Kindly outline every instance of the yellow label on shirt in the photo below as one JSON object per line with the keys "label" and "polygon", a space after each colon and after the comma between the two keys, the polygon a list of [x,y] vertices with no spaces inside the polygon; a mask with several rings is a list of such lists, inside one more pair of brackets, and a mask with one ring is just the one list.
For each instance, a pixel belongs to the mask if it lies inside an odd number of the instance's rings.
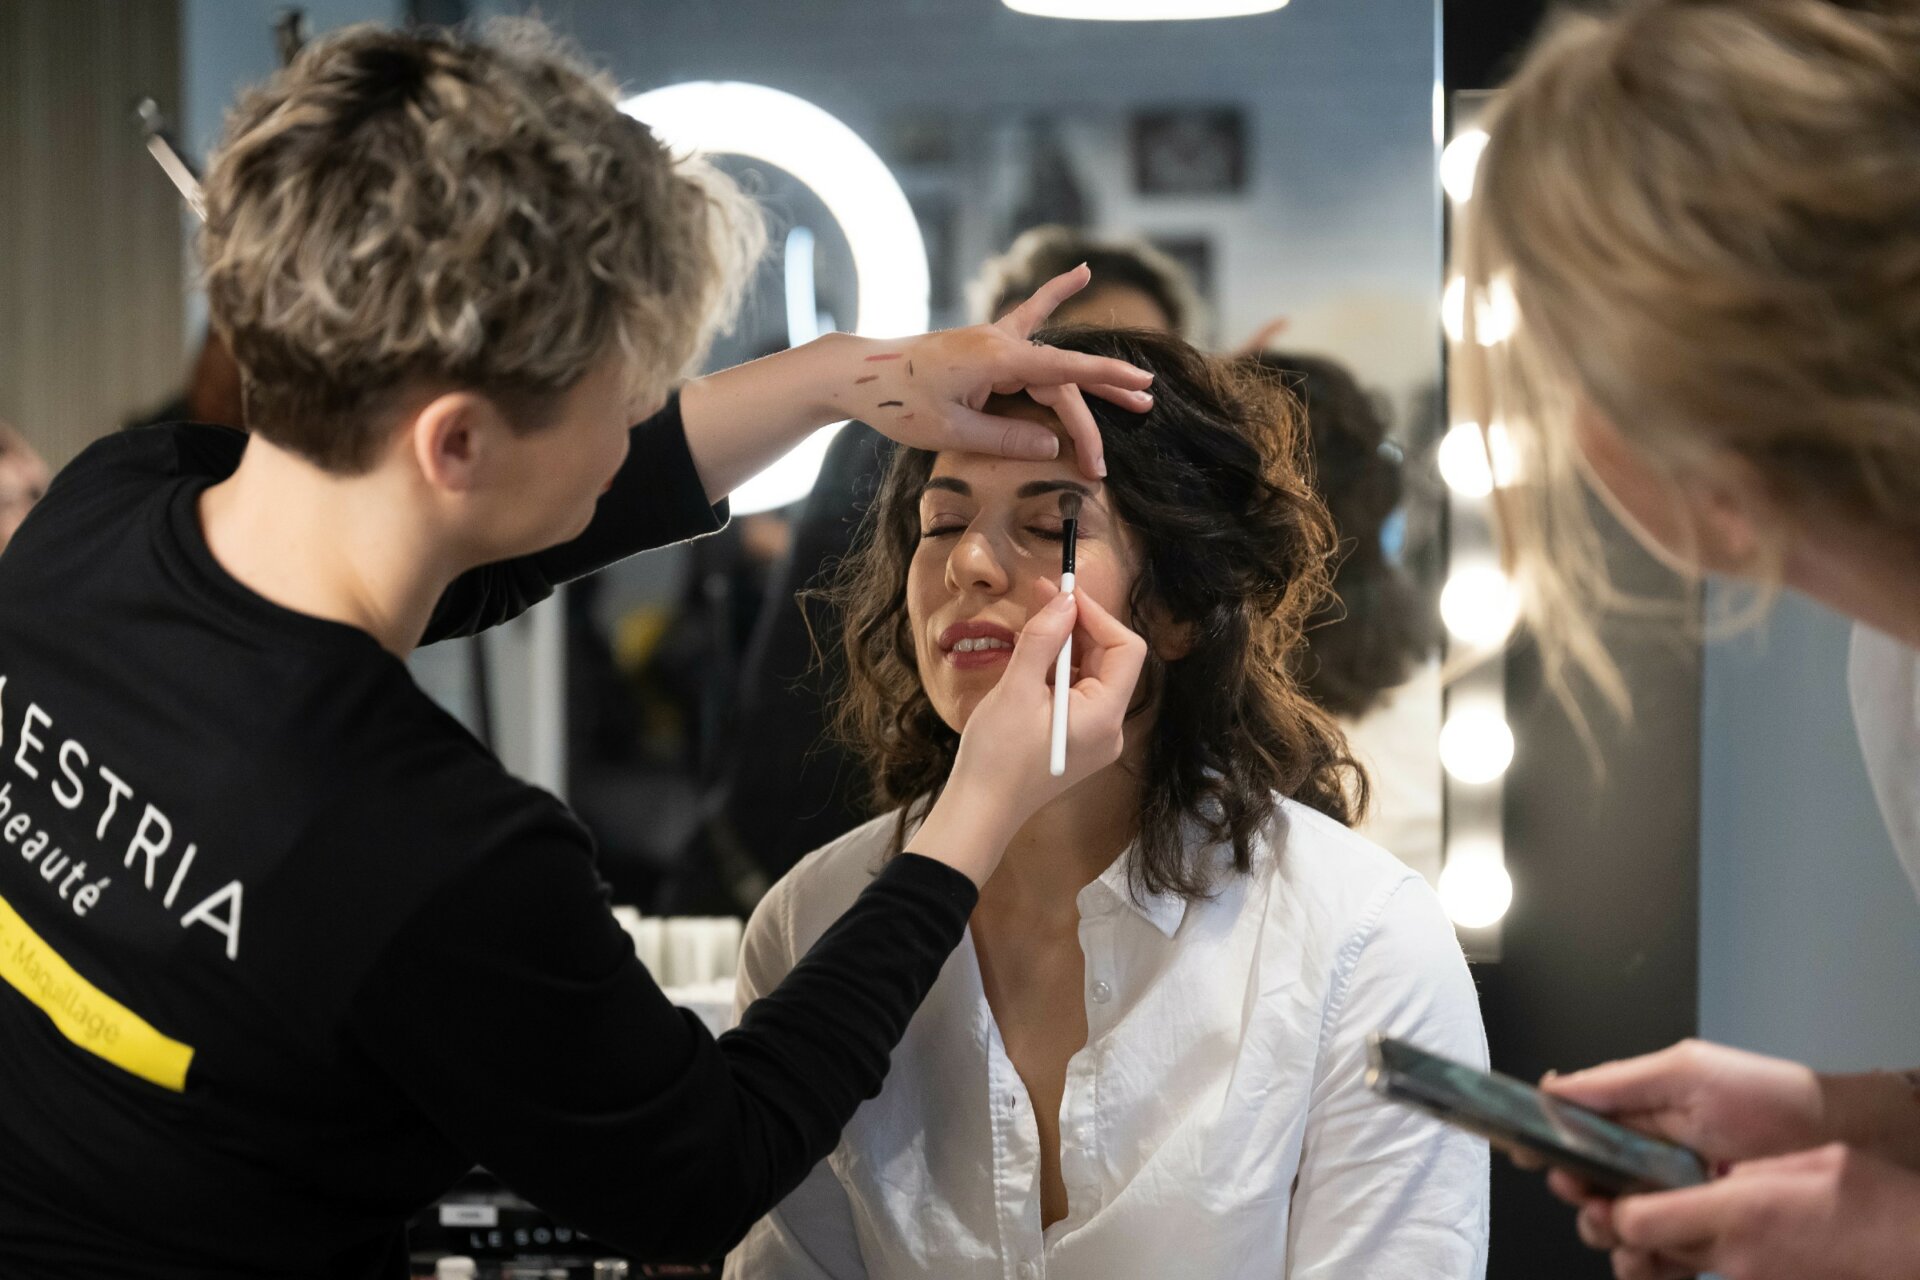
{"label": "yellow label on shirt", "polygon": [[130,1073],[174,1092],[183,1092],[194,1049],[164,1035],[82,977],[22,919],[6,900],[0,897],[0,977],[43,1011],[70,1042]]}

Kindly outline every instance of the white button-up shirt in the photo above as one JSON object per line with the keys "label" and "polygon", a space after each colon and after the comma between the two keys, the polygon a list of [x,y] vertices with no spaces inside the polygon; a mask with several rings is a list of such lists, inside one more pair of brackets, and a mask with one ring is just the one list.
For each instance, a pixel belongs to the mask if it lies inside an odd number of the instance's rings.
{"label": "white button-up shirt", "polygon": [[[1042,1231],[1039,1133],[1026,1090],[1005,1051],[985,996],[970,933],[948,963],[896,1052],[882,1093],[859,1110],[834,1153],[727,1260],[729,1280],[1042,1280],[1123,1280],[1127,1277],[1472,1278],[1485,1275],[1489,1154],[1484,1142],[1378,1097],[1365,1086],[1367,1034],[1381,1029],[1449,1057],[1484,1066],[1486,1049],[1476,995],[1453,931],[1427,883],[1390,855],[1312,810],[1286,801],[1258,846],[1250,875],[1221,874],[1213,897],[1190,902],[1169,894],[1134,900],[1123,857],[1078,895],[1089,1041],[1069,1062],[1059,1124],[1068,1216]],[[885,817],[810,855],[774,888],[749,923],[738,986],[739,1007],[772,988],[855,898],[886,856],[894,818]]]}

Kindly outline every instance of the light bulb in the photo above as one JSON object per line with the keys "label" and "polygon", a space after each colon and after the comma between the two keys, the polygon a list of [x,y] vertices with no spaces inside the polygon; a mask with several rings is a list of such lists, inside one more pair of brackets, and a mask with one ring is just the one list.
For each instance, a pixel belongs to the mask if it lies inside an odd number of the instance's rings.
{"label": "light bulb", "polygon": [[1483,435],[1478,423],[1462,422],[1451,428],[1443,438],[1438,449],[1437,462],[1442,477],[1451,489],[1465,497],[1484,498],[1494,489],[1494,479]]}
{"label": "light bulb", "polygon": [[1475,316],[1476,342],[1483,347],[1490,347],[1509,340],[1518,329],[1520,315],[1517,299],[1510,277],[1504,273],[1491,279],[1482,296],[1475,298]]}
{"label": "light bulb", "polygon": [[1439,165],[1440,178],[1444,189],[1453,200],[1464,205],[1473,194],[1478,163],[1491,138],[1484,130],[1470,129],[1458,135],[1443,150]]}
{"label": "light bulb", "polygon": [[1451,920],[1465,928],[1485,928],[1499,921],[1511,905],[1514,885],[1497,850],[1476,849],[1450,855],[1439,877],[1438,894]]}
{"label": "light bulb", "polygon": [[1497,422],[1484,434],[1476,422],[1457,423],[1443,438],[1438,449],[1437,464],[1443,479],[1456,493],[1468,498],[1485,498],[1494,488],[1512,485],[1520,476],[1519,452],[1512,435],[1505,424]]}
{"label": "light bulb", "polygon": [[1033,16],[1104,21],[1197,19],[1244,16],[1270,12],[1285,7],[1289,0],[1002,0],[1009,9]]}
{"label": "light bulb", "polygon": [[1440,732],[1438,746],[1441,763],[1449,774],[1465,784],[1491,783],[1507,770],[1514,756],[1515,744],[1511,729],[1500,713],[1484,709],[1469,709],[1456,712],[1447,719]]}
{"label": "light bulb", "polygon": [[[854,261],[856,296],[853,331],[873,337],[901,337],[925,332],[929,321],[929,265],[919,223],[899,182],[872,148],[844,123],[813,103],[770,87],[736,82],[687,82],[656,89],[625,100],[620,109],[647,124],[669,148],[742,156],[781,168],[812,190],[844,233]],[[730,503],[735,517],[795,502],[811,491],[834,431],[843,423],[819,431],[734,490]],[[811,251],[791,243],[787,266],[794,271],[789,326],[795,340],[811,328],[801,313],[817,305],[804,269],[811,267]]]}
{"label": "light bulb", "polygon": [[1444,332],[1451,343],[1458,344],[1464,341],[1465,323],[1466,282],[1464,277],[1456,276],[1449,281],[1444,290],[1441,305],[1441,316]]}
{"label": "light bulb", "polygon": [[1449,578],[1440,595],[1441,617],[1449,632],[1469,645],[1493,647],[1504,641],[1517,621],[1521,599],[1516,586],[1506,573],[1491,564],[1457,569]]}

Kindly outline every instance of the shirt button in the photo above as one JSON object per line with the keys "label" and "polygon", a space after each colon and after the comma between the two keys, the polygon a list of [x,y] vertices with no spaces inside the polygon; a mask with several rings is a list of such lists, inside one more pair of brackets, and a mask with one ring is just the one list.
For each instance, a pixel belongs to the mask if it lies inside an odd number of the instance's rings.
{"label": "shirt button", "polygon": [[1090,993],[1095,1003],[1104,1004],[1110,1000],[1113,994],[1110,985],[1103,980],[1099,980],[1092,984]]}

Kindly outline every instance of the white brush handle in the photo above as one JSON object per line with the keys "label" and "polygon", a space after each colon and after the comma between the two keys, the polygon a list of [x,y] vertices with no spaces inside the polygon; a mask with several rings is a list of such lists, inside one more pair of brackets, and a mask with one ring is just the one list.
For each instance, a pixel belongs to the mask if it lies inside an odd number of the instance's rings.
{"label": "white brush handle", "polygon": [[[1071,684],[1072,637],[1070,633],[1060,652],[1056,662],[1051,730],[1050,774],[1055,777],[1063,776],[1066,769],[1068,702]],[[1068,571],[1061,578],[1061,591],[1070,594],[1074,591],[1074,574]]]}

